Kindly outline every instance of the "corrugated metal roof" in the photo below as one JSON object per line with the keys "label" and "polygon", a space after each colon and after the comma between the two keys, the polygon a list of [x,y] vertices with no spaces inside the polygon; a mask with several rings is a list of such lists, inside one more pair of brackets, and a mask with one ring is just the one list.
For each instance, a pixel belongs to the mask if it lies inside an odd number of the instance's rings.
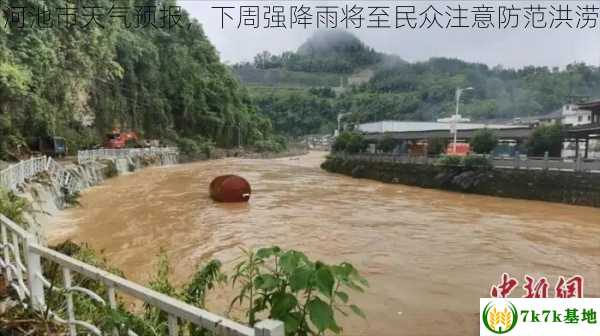
{"label": "corrugated metal roof", "polygon": [[[359,130],[366,133],[402,132],[434,131],[437,130],[446,130],[450,131],[452,123],[432,122],[402,121],[381,121],[379,122],[365,123],[358,126]],[[457,123],[457,130],[471,130],[487,128],[492,129],[501,129],[522,128],[522,125],[493,124],[477,123]]]}

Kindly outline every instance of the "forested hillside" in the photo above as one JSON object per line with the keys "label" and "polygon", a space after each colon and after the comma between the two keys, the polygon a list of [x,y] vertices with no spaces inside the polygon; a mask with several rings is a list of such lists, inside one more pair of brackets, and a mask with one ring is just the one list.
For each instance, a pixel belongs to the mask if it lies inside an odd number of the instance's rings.
{"label": "forested hillside", "polygon": [[[345,84],[345,90],[336,89],[336,94],[324,96],[309,88],[302,90],[282,90],[277,88],[289,84],[289,77],[286,82],[266,81],[260,84],[273,86],[271,90],[264,88],[251,88],[251,92],[261,114],[270,117],[277,131],[293,135],[325,132],[331,133],[336,124],[336,114],[351,112],[353,121],[362,122],[389,119],[430,121],[454,113],[456,87],[471,87],[475,90],[466,92],[461,99],[461,113],[475,120],[498,119],[508,119],[519,116],[531,116],[549,113],[559,108],[574,96],[600,97],[600,71],[598,67],[575,63],[562,69],[533,66],[516,69],[510,69],[446,58],[433,58],[424,62],[409,63],[396,56],[383,55],[348,37],[348,33],[329,32],[326,39],[338,41],[330,45],[313,42],[324,40],[319,34],[310,39],[296,52],[289,52],[279,56],[268,55],[264,53],[257,56],[253,65],[246,64],[234,67],[237,73],[249,73],[248,67],[252,66],[257,72],[266,67],[271,71],[290,69],[289,61],[280,60],[306,59],[304,55],[309,46],[318,45],[319,57],[329,66],[316,68],[330,75],[348,76],[348,71],[355,73],[367,67],[375,73],[368,82],[357,85]],[[357,55],[371,55],[368,62],[361,56],[348,68],[348,62],[355,54],[350,50],[361,50]],[[294,69],[303,69],[302,73],[311,75],[316,67],[308,66]],[[243,83],[256,84],[246,76],[239,75]],[[315,81],[312,87],[323,87],[322,81]],[[348,50],[347,57],[342,56],[344,50]],[[340,62],[339,66],[334,64],[336,60]],[[303,86],[310,86],[305,80]]]}
{"label": "forested hillside", "polygon": [[[99,143],[103,134],[116,127],[137,131],[147,138],[159,138],[174,142],[184,140],[198,143],[212,141],[221,146],[228,146],[237,142],[237,127],[241,127],[244,142],[269,141],[271,126],[268,119],[258,116],[245,91],[220,61],[216,51],[205,35],[200,24],[183,12],[178,27],[161,29],[150,26],[139,28],[126,28],[120,20],[104,26],[68,27],[57,25],[50,29],[5,27],[5,18],[1,16],[0,35],[0,159],[13,159],[26,151],[27,137],[50,135],[65,136],[71,150]],[[120,1],[123,6],[150,5],[167,7],[176,5],[175,0]],[[38,7],[40,1],[8,1],[8,5]],[[65,7],[65,0],[48,0],[43,2],[48,8]],[[94,5],[107,9],[111,8],[113,1],[99,0]],[[78,15],[79,24],[83,26],[88,19]]]}
{"label": "forested hillside", "polygon": [[385,55],[377,52],[363,43],[353,35],[347,32],[339,31],[319,31],[302,44],[295,52],[285,52],[280,55],[273,55],[268,51],[264,51],[255,56],[252,63],[241,63],[233,66],[235,72],[243,83],[254,85],[273,85],[291,87],[338,86],[347,84],[347,77],[364,68],[394,59],[395,61],[402,62],[399,58]]}
{"label": "forested hillside", "polygon": [[384,56],[364,44],[360,40],[350,33],[342,31],[318,31],[300,46],[296,52],[285,52],[280,55],[272,55],[267,50],[255,56],[254,61],[255,66],[262,69],[279,68],[283,68],[294,71],[329,73],[351,73],[362,67],[378,63]]}

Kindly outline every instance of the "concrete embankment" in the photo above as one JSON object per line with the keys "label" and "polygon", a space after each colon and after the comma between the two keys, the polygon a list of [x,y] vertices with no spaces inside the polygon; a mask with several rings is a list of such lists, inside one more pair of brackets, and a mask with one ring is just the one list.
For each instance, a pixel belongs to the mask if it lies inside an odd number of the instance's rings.
{"label": "concrete embankment", "polygon": [[158,156],[146,156],[144,157],[109,159],[89,162],[84,164],[76,164],[66,165],[65,169],[69,174],[72,181],[70,185],[71,190],[66,190],[59,181],[46,174],[38,175],[17,192],[18,196],[25,198],[29,201],[30,207],[24,214],[31,233],[36,235],[40,241],[45,242],[45,231],[51,222],[51,217],[61,210],[75,204],[78,193],[88,188],[99,184],[107,178],[127,173],[150,166],[177,163],[175,162],[165,162],[165,158]]}
{"label": "concrete embankment", "polygon": [[427,188],[431,188],[493,196],[545,201],[587,206],[600,207],[600,175],[592,173],[581,173],[557,171],[504,169],[468,170],[463,167],[450,167],[392,162],[372,162],[362,159],[343,158],[329,156],[321,167],[329,172],[338,173],[360,178],[366,178],[389,183],[397,183]]}

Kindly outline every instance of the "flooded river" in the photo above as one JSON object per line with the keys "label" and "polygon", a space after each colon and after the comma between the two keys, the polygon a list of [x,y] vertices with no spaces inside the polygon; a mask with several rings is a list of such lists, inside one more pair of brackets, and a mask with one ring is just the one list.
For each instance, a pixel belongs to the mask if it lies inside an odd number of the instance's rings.
{"label": "flooded river", "polygon": [[[600,209],[454,193],[387,184],[327,173],[318,167],[324,159],[324,153],[312,153],[304,157],[267,160],[228,159],[148,169],[112,179],[83,193],[80,207],[63,212],[48,232],[51,242],[68,238],[87,243],[96,250],[103,250],[108,259],[134,281],[147,282],[161,247],[167,251],[174,268],[173,281],[180,283],[189,277],[198,263],[217,257],[230,266],[241,253],[238,247],[257,247],[275,244],[304,251],[311,257],[334,263],[350,261],[369,279],[370,287],[365,293],[350,296],[367,312],[367,321],[356,317],[342,322],[346,335],[477,335],[479,298],[489,296],[490,286],[498,282],[501,274],[506,271],[523,283],[523,275],[546,276],[551,284],[550,296],[558,276],[580,274],[585,277],[585,296],[600,297]],[[250,204],[215,204],[208,196],[208,185],[212,178],[225,173],[237,173],[248,179],[254,188]],[[226,294],[220,294],[210,309],[220,313],[226,310]],[[515,296],[523,295],[522,288],[517,288]]]}

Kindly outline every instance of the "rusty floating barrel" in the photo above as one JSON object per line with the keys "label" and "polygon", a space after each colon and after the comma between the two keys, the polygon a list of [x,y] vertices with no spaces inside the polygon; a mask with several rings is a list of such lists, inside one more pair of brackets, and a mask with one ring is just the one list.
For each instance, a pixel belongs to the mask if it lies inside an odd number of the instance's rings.
{"label": "rusty floating barrel", "polygon": [[251,187],[247,180],[237,175],[223,175],[215,178],[210,184],[210,195],[213,200],[220,202],[246,202],[249,200],[251,192]]}

